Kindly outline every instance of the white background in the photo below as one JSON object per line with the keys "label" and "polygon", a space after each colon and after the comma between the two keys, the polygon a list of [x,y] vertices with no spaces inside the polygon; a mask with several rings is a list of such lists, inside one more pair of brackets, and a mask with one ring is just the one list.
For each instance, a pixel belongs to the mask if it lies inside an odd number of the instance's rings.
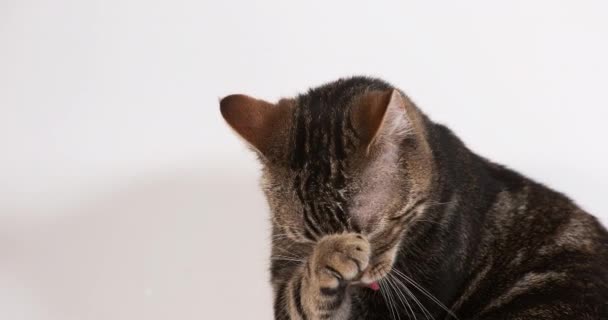
{"label": "white background", "polygon": [[258,167],[253,156],[222,122],[218,109],[218,98],[237,91],[273,101],[338,77],[359,74],[379,76],[402,88],[435,120],[448,124],[470,147],[485,156],[512,167],[573,197],[581,206],[608,222],[607,186],[608,84],[608,2],[604,1],[366,1],[308,1],[297,4],[277,1],[11,0],[0,0],[0,319],[271,319],[271,294],[267,279],[269,231],[267,207],[257,185]]}

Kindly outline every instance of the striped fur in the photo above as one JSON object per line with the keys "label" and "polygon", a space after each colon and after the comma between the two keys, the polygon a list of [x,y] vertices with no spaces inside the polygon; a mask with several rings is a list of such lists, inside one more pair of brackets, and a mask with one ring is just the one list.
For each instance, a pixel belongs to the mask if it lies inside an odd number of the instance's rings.
{"label": "striped fur", "polygon": [[[473,153],[448,129],[431,121],[400,91],[378,79],[354,77],[336,81],[313,89],[292,99],[284,99],[275,105],[243,96],[231,96],[221,101],[222,113],[228,122],[258,153],[263,164],[262,185],[272,212],[272,240],[271,277],[275,295],[275,319],[608,319],[608,234],[595,218],[583,211],[565,196]],[[367,286],[379,280],[381,291],[373,291]]]}

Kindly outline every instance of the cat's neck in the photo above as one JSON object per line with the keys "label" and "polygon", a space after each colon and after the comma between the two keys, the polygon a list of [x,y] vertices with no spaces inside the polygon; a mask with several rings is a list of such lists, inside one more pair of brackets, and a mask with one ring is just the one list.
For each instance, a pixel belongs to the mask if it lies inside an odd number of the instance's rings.
{"label": "cat's neck", "polygon": [[[500,191],[504,189],[504,180],[497,173],[507,174],[511,171],[505,169],[495,170],[496,166],[471,151],[445,127],[434,124],[429,133],[429,143],[433,151],[435,172],[427,206],[420,218],[413,220],[404,237],[395,267],[431,292],[445,305],[450,306],[462,292],[470,280],[475,261],[479,261],[479,248],[483,235],[481,231],[486,219],[486,215]],[[428,302],[427,306],[434,306],[436,315],[445,313],[436,304]]]}

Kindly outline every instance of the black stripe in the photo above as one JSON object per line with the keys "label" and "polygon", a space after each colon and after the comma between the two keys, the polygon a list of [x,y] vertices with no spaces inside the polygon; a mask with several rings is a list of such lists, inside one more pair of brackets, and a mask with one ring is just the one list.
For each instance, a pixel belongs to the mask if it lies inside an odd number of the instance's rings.
{"label": "black stripe", "polygon": [[[373,251],[375,256],[379,256],[385,253],[395,247],[395,242],[396,242],[398,237],[395,237],[393,234],[393,237],[388,241],[378,248],[374,248],[374,250]],[[400,231],[396,233],[398,234],[396,235],[400,235],[401,231]]]}
{"label": "black stripe", "polygon": [[335,309],[339,308],[343,301],[345,297],[346,293],[346,286],[343,282],[336,288],[321,288],[321,298],[318,307],[319,311],[335,311]]}
{"label": "black stripe", "polygon": [[344,295],[343,293],[328,301],[330,302],[328,302],[320,303],[318,307],[319,311],[334,311],[340,307],[343,301]]}
{"label": "black stripe", "polygon": [[343,135],[342,128],[343,114],[343,110],[339,110],[335,113],[333,141],[334,149],[334,154],[338,160],[342,160],[346,158],[346,154],[344,146],[342,139]]}
{"label": "black stripe", "polygon": [[[303,187],[303,191],[301,190],[302,201],[304,206],[308,208],[311,215],[311,223],[317,223],[316,227],[320,227],[315,229],[319,230],[321,227],[318,222],[321,221],[318,211],[315,208],[311,200],[307,196],[314,188],[314,184],[313,177],[310,175],[305,178]],[[323,234],[320,231],[319,235]]]}
{"label": "black stripe", "polygon": [[315,241],[317,240],[317,237],[311,233],[309,229],[307,228],[305,228],[304,235],[304,237],[308,239],[308,240]]}
{"label": "black stripe", "polygon": [[393,220],[398,220],[406,216],[414,210],[416,209],[423,204],[426,200],[426,198],[422,198],[418,200],[417,200],[412,207],[407,210],[402,214],[401,215],[389,218],[389,220],[395,221]]}
{"label": "black stripe", "polygon": [[327,319],[331,319],[334,315],[333,312],[327,312],[329,313],[324,313],[319,315],[319,318],[323,320]]}
{"label": "black stripe", "polygon": [[[294,117],[295,128],[294,129],[294,147],[292,152],[291,163],[292,168],[298,169],[302,168],[306,160],[306,138],[307,134],[306,129],[305,120],[302,109],[298,107],[296,110]],[[307,103],[304,101],[299,101],[299,105]]]}
{"label": "black stripe", "polygon": [[376,249],[375,248],[373,252],[375,256],[380,256],[382,255],[391,249],[393,245],[391,242],[387,242],[381,247]]}
{"label": "black stripe", "polygon": [[343,230],[345,226],[341,224],[341,223],[336,214],[336,211],[331,209],[326,203],[323,207],[325,215],[325,216],[331,218],[329,219],[328,219],[334,233],[338,233]]}
{"label": "black stripe", "polygon": [[321,287],[320,289],[320,293],[325,296],[333,296],[337,294],[339,292],[340,288],[341,287],[331,288],[325,287]]}
{"label": "black stripe", "polygon": [[336,214],[339,220],[347,230],[350,229],[347,217],[347,212],[342,208],[346,208],[346,201],[345,197],[338,190],[344,190],[345,184],[345,179],[343,170],[342,166],[342,162],[338,162],[338,173],[334,179],[334,191],[333,193],[334,201],[340,205],[336,205],[337,209]]}
{"label": "black stripe", "polygon": [[286,288],[286,283],[284,283],[279,286],[275,296],[274,307],[274,315],[277,320],[289,319],[289,315],[287,311],[287,307],[285,306],[284,293],[284,292]]}
{"label": "black stripe", "polygon": [[319,220],[319,215],[314,204],[312,204],[308,206],[312,217],[313,218],[308,221],[307,225],[313,229],[317,231],[314,231],[320,236],[322,235],[324,230],[323,231],[322,225],[316,222],[321,220]]}
{"label": "black stripe", "polygon": [[331,148],[332,142],[337,138],[334,136],[332,136],[331,124],[331,118],[329,119],[325,119],[325,121],[323,129],[323,133],[321,133],[321,138],[318,144],[318,148],[316,156],[321,160],[319,164],[319,171],[321,174],[322,181],[325,183],[328,182],[331,177],[332,173],[331,166],[331,160],[332,156],[331,152]]}
{"label": "black stripe", "polygon": [[296,176],[294,183],[294,188],[299,199],[303,207],[304,215],[305,225],[309,227],[305,231],[305,235],[310,237],[311,240],[316,240],[316,237],[322,234],[319,229],[315,226],[309,211],[307,207],[306,200],[302,192],[301,185],[301,180],[300,176]]}
{"label": "black stripe", "polygon": [[296,306],[296,310],[302,318],[304,320],[308,319],[307,318],[306,314],[305,314],[301,300],[301,291],[302,277],[299,277],[295,284],[295,285],[292,289],[292,295]]}
{"label": "black stripe", "polygon": [[356,146],[355,141],[359,141],[361,140],[361,136],[359,134],[355,129],[352,120],[352,111],[351,113],[352,107],[349,111],[349,116],[348,116],[346,121],[344,121],[345,123],[345,128],[349,135],[344,134],[343,138],[345,139],[346,144],[351,150],[355,150]]}
{"label": "black stripe", "polygon": [[339,205],[341,206],[336,206],[335,215],[336,216],[338,220],[346,230],[350,230],[350,226],[347,220],[346,215],[343,209],[343,204]]}
{"label": "black stripe", "polygon": [[334,276],[340,280],[343,280],[343,275],[335,269],[330,266],[325,266],[326,269],[331,272]]}

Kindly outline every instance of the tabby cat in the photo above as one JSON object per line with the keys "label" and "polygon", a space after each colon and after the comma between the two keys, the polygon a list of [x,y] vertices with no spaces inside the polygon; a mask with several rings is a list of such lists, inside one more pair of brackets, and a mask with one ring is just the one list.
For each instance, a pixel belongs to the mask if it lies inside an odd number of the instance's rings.
{"label": "tabby cat", "polygon": [[470,151],[448,128],[433,122],[398,89],[381,80],[364,77],[351,77],[323,85],[296,97],[272,103],[242,95],[230,95],[220,101],[221,113],[227,122],[257,153],[263,166],[262,185],[272,212],[271,280],[274,291],[274,315],[278,319],[608,319],[608,233],[595,218],[578,207],[565,196]]}

